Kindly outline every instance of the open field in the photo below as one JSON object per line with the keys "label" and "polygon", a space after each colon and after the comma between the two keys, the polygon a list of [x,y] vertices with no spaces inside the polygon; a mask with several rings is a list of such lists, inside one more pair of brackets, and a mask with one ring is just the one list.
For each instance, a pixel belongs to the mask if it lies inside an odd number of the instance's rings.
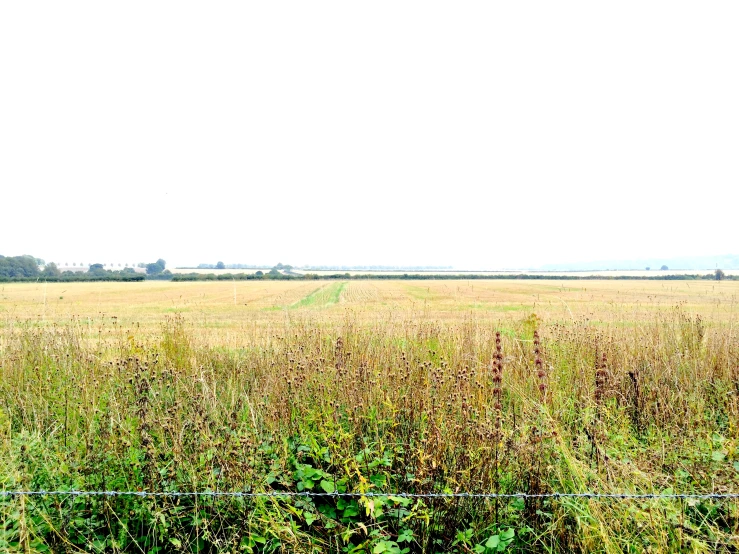
{"label": "open field", "polygon": [[[496,276],[514,276],[519,274],[555,278],[560,276],[573,277],[657,277],[683,275],[709,275],[714,273],[714,269],[690,270],[692,269],[682,270],[678,269],[672,270],[604,270],[560,271],[515,270],[495,271],[453,270],[430,270],[426,271],[414,270],[346,270],[342,269],[330,270],[310,270],[295,268],[293,272],[299,275],[309,274],[324,275],[348,274],[354,276],[366,276],[379,275],[383,276],[394,275],[401,276],[405,274],[458,275],[470,274]],[[241,273],[252,274],[259,270],[266,274],[272,268],[235,269],[195,269],[175,268],[170,271],[176,274],[236,274]],[[739,275],[739,270],[724,270],[724,274],[734,276]]]}
{"label": "open field", "polygon": [[[0,286],[0,490],[101,490],[158,492],[159,497],[108,497],[0,496],[0,551],[23,552],[478,552],[736,552],[739,547],[739,499],[605,499],[538,497],[550,493],[739,493],[739,345],[737,326],[739,282],[683,281],[281,281],[16,284]],[[167,497],[181,491],[317,492],[355,496],[273,497]],[[456,492],[534,495],[524,498],[464,498],[408,497],[391,493],[431,494]]]}
{"label": "open field", "polygon": [[[546,321],[566,320],[575,317],[588,317],[603,321],[648,319],[654,312],[680,304],[689,312],[723,321],[734,316],[739,298],[739,282],[691,281],[498,281],[347,281],[336,287],[335,282],[287,281],[186,282],[178,283],[152,281],[136,283],[52,283],[0,284],[0,321],[31,319],[48,322],[63,322],[72,317],[94,320],[116,316],[121,324],[157,325],[165,314],[180,313],[204,328],[217,327],[236,330],[255,323],[278,322],[299,314],[334,319],[349,312],[363,320],[373,320],[404,316],[449,320],[459,320],[469,317],[492,319],[506,318],[510,312],[525,313],[535,312]],[[323,298],[321,291],[338,291]]]}

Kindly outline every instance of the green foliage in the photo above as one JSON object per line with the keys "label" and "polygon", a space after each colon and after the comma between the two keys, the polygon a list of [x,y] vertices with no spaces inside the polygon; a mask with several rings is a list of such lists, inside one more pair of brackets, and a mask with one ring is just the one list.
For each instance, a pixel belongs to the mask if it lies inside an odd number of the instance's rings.
{"label": "green foliage", "polygon": [[[0,370],[0,487],[6,490],[89,490],[317,492],[326,496],[257,498],[199,497],[0,497],[0,550],[120,552],[443,552],[488,554],[507,551],[712,551],[717,543],[730,543],[739,521],[736,504],[710,500],[599,501],[576,498],[525,499],[415,498],[393,493],[484,492],[671,492],[736,491],[739,486],[736,373],[739,350],[728,329],[673,310],[650,322],[599,329],[578,320],[549,327],[533,313],[502,334],[502,393],[497,397],[489,362],[495,352],[495,328],[485,322],[446,323],[422,320],[364,326],[349,317],[340,323],[294,322],[263,337],[244,338],[243,348],[231,350],[202,343],[197,328],[180,316],[167,319],[155,337],[111,324],[96,329],[75,321],[53,327],[15,320],[3,337]],[[545,378],[534,371],[532,342],[524,338],[536,330],[542,338]],[[594,358],[606,353],[606,383],[596,395]]]}
{"label": "green foliage", "polygon": [[41,276],[47,278],[57,278],[61,276],[61,273],[57,266],[52,262],[45,266],[44,270],[41,272]]}
{"label": "green foliage", "polygon": [[8,279],[23,278],[35,278],[39,273],[38,265],[35,258],[31,256],[25,256],[7,257],[0,255],[0,278]]}
{"label": "green foliage", "polygon": [[491,554],[505,551],[510,544],[514,541],[515,535],[515,531],[513,528],[509,528],[498,534],[491,535],[485,542],[475,545],[473,552],[480,554]]}
{"label": "green foliage", "polygon": [[157,261],[152,263],[146,264],[146,271],[147,275],[151,276],[155,276],[163,273],[166,267],[166,262],[162,259],[158,259]]}

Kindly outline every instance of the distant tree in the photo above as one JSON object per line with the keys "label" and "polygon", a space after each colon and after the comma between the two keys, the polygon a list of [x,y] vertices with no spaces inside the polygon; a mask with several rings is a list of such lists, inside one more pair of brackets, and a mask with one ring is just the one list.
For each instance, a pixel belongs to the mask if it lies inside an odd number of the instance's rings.
{"label": "distant tree", "polygon": [[43,259],[39,258],[35,258],[35,263],[36,261],[37,266],[43,266],[45,265],[45,261]]}
{"label": "distant tree", "polygon": [[663,271],[669,270],[668,266],[666,265],[662,265],[660,269]]}
{"label": "distant tree", "polygon": [[259,270],[255,272],[255,276],[260,277],[261,277],[265,274],[261,271]]}
{"label": "distant tree", "polygon": [[220,261],[218,261],[215,268],[218,269],[225,269],[225,265],[224,262]]}
{"label": "distant tree", "polygon": [[36,277],[39,273],[39,269],[35,258],[31,256],[26,256],[8,257],[0,256],[0,277],[9,278],[21,278]]}
{"label": "distant tree", "polygon": [[51,262],[45,265],[45,267],[41,274],[44,277],[58,277],[61,275],[61,271],[58,268],[55,263]]}
{"label": "distant tree", "polygon": [[716,280],[720,281],[724,279],[725,279],[725,273],[720,269],[716,269],[714,275]]}
{"label": "distant tree", "polygon": [[647,270],[645,271],[649,271],[651,269],[648,265],[645,269]]}
{"label": "distant tree", "polygon": [[166,263],[163,259],[159,259],[157,262],[146,264],[146,274],[152,276],[161,274],[165,269]]}
{"label": "distant tree", "polygon": [[89,266],[88,272],[94,274],[101,274],[105,273],[105,270],[103,264],[99,263],[94,263]]}

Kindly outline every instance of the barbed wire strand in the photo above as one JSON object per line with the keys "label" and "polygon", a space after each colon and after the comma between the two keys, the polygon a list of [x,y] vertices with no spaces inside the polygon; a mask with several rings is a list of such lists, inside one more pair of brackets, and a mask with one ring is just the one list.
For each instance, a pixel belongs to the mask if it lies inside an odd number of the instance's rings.
{"label": "barbed wire strand", "polygon": [[349,497],[356,498],[367,497],[432,498],[496,498],[505,499],[528,498],[574,498],[597,499],[681,499],[685,500],[732,499],[739,499],[739,493],[597,493],[593,492],[573,493],[540,493],[536,494],[524,493],[469,493],[465,492],[447,493],[357,492],[314,492],[310,491],[290,492],[273,491],[269,492],[234,492],[212,491],[159,492],[149,491],[93,491],[71,490],[0,490],[0,497],[41,496],[101,496],[114,497],[118,496],[147,497],[212,497],[235,498],[272,498],[313,497],[332,498]]}

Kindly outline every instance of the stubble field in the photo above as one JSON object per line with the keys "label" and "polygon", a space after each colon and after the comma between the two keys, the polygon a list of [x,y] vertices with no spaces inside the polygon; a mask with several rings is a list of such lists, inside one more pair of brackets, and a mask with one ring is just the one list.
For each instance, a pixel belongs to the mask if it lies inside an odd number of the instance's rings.
{"label": "stubble field", "polygon": [[[739,544],[739,509],[736,498],[603,499],[539,496],[554,493],[739,493],[739,346],[735,331],[739,283],[700,281],[367,281],[19,284],[0,286],[0,490],[154,491],[160,496],[0,496],[0,551],[55,552],[499,552],[504,550],[553,552],[736,551]],[[324,493],[328,496],[182,497],[173,493],[188,492]],[[459,493],[530,494],[513,498],[422,496]]]}
{"label": "stubble field", "polygon": [[232,331],[238,334],[246,328],[281,325],[294,318],[308,317],[316,322],[335,322],[349,315],[361,322],[410,319],[452,322],[468,319],[491,321],[520,319],[522,314],[535,313],[545,321],[556,322],[584,318],[603,323],[631,323],[651,318],[654,314],[680,305],[686,312],[719,321],[729,321],[734,317],[739,286],[738,282],[690,281],[462,281],[279,281],[193,282],[173,283],[152,281],[132,284],[106,283],[0,284],[0,325],[29,319],[38,324],[65,323],[71,318],[95,322],[116,317],[119,325],[134,325],[155,333],[164,316],[180,313],[198,328],[200,334],[222,343]]}

